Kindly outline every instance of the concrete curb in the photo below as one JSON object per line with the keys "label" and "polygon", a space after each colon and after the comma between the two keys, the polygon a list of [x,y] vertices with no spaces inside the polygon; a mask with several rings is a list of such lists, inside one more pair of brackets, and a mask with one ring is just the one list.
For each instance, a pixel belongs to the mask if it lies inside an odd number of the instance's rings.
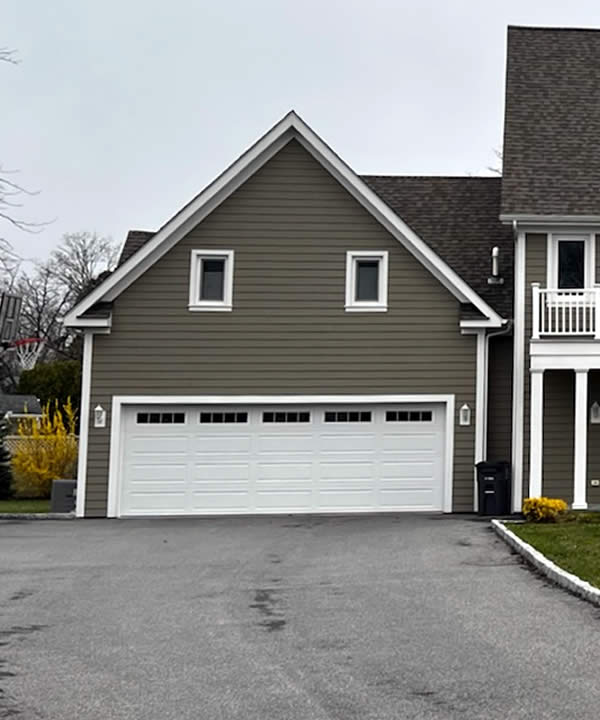
{"label": "concrete curb", "polygon": [[75,512],[71,513],[0,513],[0,520],[11,520],[15,519],[26,520],[71,520],[76,518]]}
{"label": "concrete curb", "polygon": [[520,538],[507,528],[504,522],[495,519],[491,521],[495,533],[542,574],[561,587],[595,605],[600,607],[600,590],[577,576],[562,569],[537,550]]}

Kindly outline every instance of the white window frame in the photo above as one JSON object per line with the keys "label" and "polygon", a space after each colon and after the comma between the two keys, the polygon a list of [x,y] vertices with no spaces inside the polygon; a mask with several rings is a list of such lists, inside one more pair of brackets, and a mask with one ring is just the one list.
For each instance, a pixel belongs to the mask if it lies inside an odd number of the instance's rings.
{"label": "white window frame", "polygon": [[595,287],[595,266],[596,262],[595,233],[549,233],[547,243],[547,289],[558,290],[559,268],[559,243],[562,241],[577,241],[584,242],[584,265],[585,287],[577,289],[591,289]]}
{"label": "white window frame", "polygon": [[[346,311],[361,312],[386,312],[388,308],[388,251],[347,251],[346,256],[346,280],[345,307]],[[357,278],[357,265],[360,260],[378,260],[379,264],[378,283],[378,299],[374,301],[356,301],[355,293]]]}
{"label": "white window frame", "polygon": [[[209,250],[195,249],[191,251],[189,298],[188,310],[193,311],[232,311],[234,262],[234,250]],[[221,259],[225,260],[224,266],[223,299],[219,301],[209,300],[201,300],[201,268],[203,259]]]}

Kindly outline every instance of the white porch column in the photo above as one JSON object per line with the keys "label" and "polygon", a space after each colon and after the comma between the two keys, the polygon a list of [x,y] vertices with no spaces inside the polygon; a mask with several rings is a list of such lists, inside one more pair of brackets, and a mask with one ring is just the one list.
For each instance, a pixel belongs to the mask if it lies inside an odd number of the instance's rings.
{"label": "white porch column", "polygon": [[531,370],[530,422],[530,452],[529,497],[540,497],[542,493],[543,442],[544,383],[543,371],[537,370]]}
{"label": "white porch column", "polygon": [[587,509],[586,489],[587,483],[587,438],[588,416],[588,370],[575,370],[575,416],[574,439],[574,491],[572,509]]}

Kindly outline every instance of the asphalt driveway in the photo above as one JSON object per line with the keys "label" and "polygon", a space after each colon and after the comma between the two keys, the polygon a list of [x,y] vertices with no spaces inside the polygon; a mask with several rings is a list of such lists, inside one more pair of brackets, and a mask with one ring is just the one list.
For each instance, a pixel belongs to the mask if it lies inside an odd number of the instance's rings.
{"label": "asphalt driveway", "polygon": [[595,608],[545,583],[522,566],[479,520],[455,517],[375,516],[371,517],[126,521],[0,522],[0,718],[104,720],[123,719],[363,720],[398,718],[555,718],[596,716],[600,705],[600,615]]}

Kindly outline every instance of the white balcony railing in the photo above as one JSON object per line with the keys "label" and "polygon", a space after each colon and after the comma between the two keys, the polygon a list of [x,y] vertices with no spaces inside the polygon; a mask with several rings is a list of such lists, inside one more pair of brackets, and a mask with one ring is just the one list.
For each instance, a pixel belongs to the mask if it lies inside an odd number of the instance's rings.
{"label": "white balcony railing", "polygon": [[573,290],[543,289],[535,282],[532,286],[532,306],[533,310],[532,329],[532,339],[538,339],[548,337],[587,337],[593,339],[600,340],[600,287],[591,289]]}

